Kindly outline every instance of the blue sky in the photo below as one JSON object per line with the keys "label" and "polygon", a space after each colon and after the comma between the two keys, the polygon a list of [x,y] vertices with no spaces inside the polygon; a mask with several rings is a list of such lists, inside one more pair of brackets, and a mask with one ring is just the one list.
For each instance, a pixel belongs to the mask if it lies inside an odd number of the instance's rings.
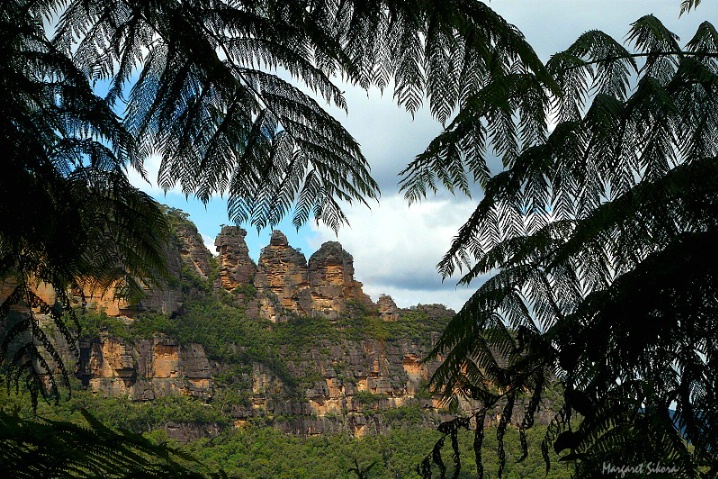
{"label": "blue sky", "polygon": [[[278,226],[287,236],[291,245],[299,247],[308,258],[324,241],[339,240],[355,260],[356,278],[364,283],[364,289],[375,301],[381,293],[390,294],[401,308],[420,303],[442,303],[458,310],[479,284],[458,288],[454,286],[458,278],[441,279],[434,269],[460,225],[466,220],[476,204],[477,198],[452,197],[444,192],[410,208],[398,192],[398,172],[428,145],[429,141],[440,132],[440,127],[424,109],[414,117],[393,104],[391,92],[365,91],[344,84],[349,113],[328,108],[360,143],[382,191],[381,201],[370,208],[354,207],[345,210],[352,226],[340,229],[338,236],[324,227],[308,224],[297,232],[288,220]],[[680,0],[494,0],[488,4],[521,30],[543,60],[547,60],[551,54],[566,48],[584,31],[600,29],[622,40],[633,21],[651,12],[680,36],[683,43],[690,39],[700,22],[718,20],[718,4],[714,1],[706,0],[697,10],[679,19]],[[134,184],[153,195],[158,201],[187,212],[210,247],[222,224],[227,224],[226,199],[216,198],[206,205],[173,191],[165,193],[131,173]],[[251,255],[256,260],[262,247],[268,244],[271,231],[248,230],[247,240]],[[150,178],[156,178],[156,163],[151,160],[146,164]]]}

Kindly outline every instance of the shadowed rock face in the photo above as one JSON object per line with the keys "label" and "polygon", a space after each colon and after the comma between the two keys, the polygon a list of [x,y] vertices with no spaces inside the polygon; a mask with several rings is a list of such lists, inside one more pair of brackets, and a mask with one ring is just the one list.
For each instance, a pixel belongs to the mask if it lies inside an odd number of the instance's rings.
{"label": "shadowed rock face", "polygon": [[179,241],[178,248],[179,256],[183,264],[194,268],[194,270],[202,279],[207,280],[211,274],[210,263],[211,254],[204,244],[203,240],[194,224],[187,222],[183,222],[175,227],[175,234]]}
{"label": "shadowed rock face", "polygon": [[[183,291],[176,280],[183,276],[183,267],[187,267],[205,281],[211,273],[210,262],[211,254],[204,245],[202,239],[195,226],[186,220],[177,222],[174,232],[174,236],[170,235],[163,248],[167,269],[167,276],[158,278],[157,287],[144,286],[145,297],[137,303],[132,304],[115,294],[115,285],[98,284],[94,278],[81,278],[77,287],[69,292],[77,306],[84,302],[87,309],[104,311],[107,315],[133,317],[142,312],[148,311],[164,314],[169,316],[176,313],[182,306],[185,296],[196,296],[196,291],[189,290]],[[56,294],[53,287],[45,283],[39,283],[34,288],[39,297],[48,304],[52,305],[56,300]],[[16,285],[12,277],[0,278],[0,304],[12,292]]]}

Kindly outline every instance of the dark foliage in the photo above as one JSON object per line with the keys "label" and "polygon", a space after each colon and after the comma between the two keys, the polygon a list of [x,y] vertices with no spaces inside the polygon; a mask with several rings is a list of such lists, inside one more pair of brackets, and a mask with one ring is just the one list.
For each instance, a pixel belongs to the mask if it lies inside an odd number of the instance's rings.
{"label": "dark foliage", "polygon": [[[120,479],[141,478],[204,479],[208,477],[189,468],[187,464],[196,463],[194,459],[178,450],[155,444],[139,435],[127,431],[115,432],[105,427],[92,416],[84,412],[87,425],[83,426],[67,422],[40,419],[30,420],[0,411],[0,468],[17,479],[106,478]],[[213,477],[226,477],[221,474]]]}
{"label": "dark foliage", "polygon": [[[718,206],[718,32],[705,21],[685,46],[652,15],[634,21],[627,37],[630,50],[598,30],[585,33],[567,51],[554,55],[547,66],[561,88],[561,95],[548,95],[530,79],[508,74],[500,84],[488,85],[469,101],[443,133],[407,168],[404,184],[409,201],[420,199],[437,178],[451,189],[466,190],[469,174],[483,186],[485,195],[438,267],[446,277],[464,269],[461,283],[489,277],[448,326],[433,354],[446,359],[432,380],[448,397],[458,393],[479,399],[498,389],[507,400],[498,429],[499,443],[509,422],[514,393],[532,391],[531,411],[541,399],[550,378],[558,377],[564,385],[564,407],[558,411],[545,439],[544,449],[564,454],[561,460],[575,464],[578,477],[602,476],[604,463],[634,467],[657,462],[673,468],[672,477],[714,477],[718,468],[716,325],[718,292],[716,254]],[[504,171],[490,177],[483,158],[490,147],[503,159]],[[544,129],[550,117],[557,123],[552,131]],[[519,430],[531,428],[531,419],[525,419]],[[698,2],[683,2],[686,10]]]}

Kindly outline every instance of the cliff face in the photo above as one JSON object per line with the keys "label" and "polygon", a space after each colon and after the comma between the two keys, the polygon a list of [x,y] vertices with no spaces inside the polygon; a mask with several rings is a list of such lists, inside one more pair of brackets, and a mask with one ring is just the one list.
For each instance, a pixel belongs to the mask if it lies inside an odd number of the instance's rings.
{"label": "cliff face", "polygon": [[125,341],[105,335],[80,343],[80,366],[77,375],[89,389],[104,397],[128,397],[135,400],[152,400],[158,397],[182,395],[206,399],[211,398],[211,374],[210,365],[202,346],[196,344],[180,345],[175,339],[163,336],[157,336],[152,340],[142,340],[135,342]]}
{"label": "cliff face", "polygon": [[[285,235],[276,229],[273,233],[269,245],[262,250],[256,267],[252,262],[244,239],[246,232],[238,227],[224,227],[216,241],[220,279],[216,285],[227,291],[238,291],[238,298],[246,304],[249,311],[254,312],[260,317],[274,322],[290,320],[292,314],[303,316],[323,316],[334,320],[344,311],[349,301],[359,302],[369,309],[376,309],[375,305],[362,289],[362,284],[354,279],[353,257],[337,242],[325,242],[318,251],[313,254],[308,262],[302,253],[290,246]],[[251,297],[245,291],[257,292]]]}
{"label": "cliff face", "polygon": [[[284,432],[306,435],[345,432],[359,436],[380,431],[384,427],[374,412],[415,404],[430,412],[439,406],[421,390],[436,365],[420,363],[431,347],[431,338],[425,342],[364,339],[331,341],[318,337],[311,338],[298,353],[296,347],[282,346],[279,355],[280,367],[274,362],[255,361],[241,365],[242,372],[227,384],[226,377],[238,365],[209,357],[201,344],[183,344],[167,334],[155,334],[152,339],[122,339],[105,332],[79,343],[80,362],[77,374],[86,388],[100,397],[127,397],[141,402],[172,396],[188,396],[211,404],[218,391],[241,399],[229,406],[229,414],[235,426],[240,427],[249,422],[267,421]],[[184,302],[195,301],[216,293],[243,309],[249,321],[291,322],[298,317],[339,319],[351,303],[360,303],[366,312],[387,321],[396,321],[401,313],[389,296],[381,296],[378,308],[363,291],[361,283],[355,279],[353,257],[337,242],[327,242],[307,260],[303,254],[291,246],[283,233],[274,230],[268,246],[262,250],[257,265],[252,261],[245,239],[247,232],[236,226],[224,226],[215,241],[217,256],[212,258],[195,226],[180,212],[173,212],[174,236],[166,248],[170,277],[159,290],[148,290],[146,298],[139,304],[130,306],[108,295],[93,294],[89,308],[101,309],[110,316],[119,316],[129,328],[142,311],[181,316]],[[192,436],[192,426],[185,424],[168,424],[165,429],[170,435],[182,439]],[[41,288],[40,293],[51,299],[52,292]]]}
{"label": "cliff face", "polygon": [[[176,236],[170,238],[163,248],[167,267],[167,278],[159,277],[157,286],[144,285],[144,298],[136,303],[130,303],[125,299],[116,295],[116,285],[99,285],[92,277],[80,282],[77,288],[68,291],[71,300],[75,306],[85,305],[88,310],[102,311],[109,316],[134,317],[144,312],[154,312],[169,315],[175,314],[181,307],[186,296],[192,296],[193,291],[183,291],[179,285],[182,274],[183,265],[187,266],[201,278],[206,279],[210,272],[209,261],[211,255],[204,246],[196,229],[192,224],[192,228],[185,228],[176,231]],[[33,285],[34,293],[48,305],[53,306],[58,299],[53,286],[42,282]],[[17,286],[14,277],[0,278],[0,305]],[[13,309],[28,310],[21,303]],[[40,312],[38,307],[35,312]]]}
{"label": "cliff face", "polygon": [[177,247],[179,258],[181,263],[189,267],[192,271],[205,280],[209,279],[211,272],[211,254],[207,249],[195,225],[186,220],[178,222],[174,229],[174,232],[177,239]]}
{"label": "cliff face", "polygon": [[[407,340],[390,342],[368,339],[335,343],[320,340],[310,345],[299,355],[289,347],[283,351],[285,374],[278,374],[271,366],[261,362],[255,362],[244,366],[245,372],[234,378],[234,386],[223,384],[220,388],[235,388],[231,396],[244,398],[228,405],[228,413],[236,428],[250,423],[268,423],[286,433],[302,435],[333,434],[343,432],[358,436],[381,433],[385,426],[375,412],[413,405],[423,408],[428,413],[427,422],[433,413],[437,418],[438,401],[427,397],[422,388],[435,368],[436,363],[422,364],[421,359],[428,351],[427,345]],[[152,340],[128,341],[105,335],[80,343],[80,366],[78,376],[86,387],[102,398],[125,397],[139,401],[149,401],[164,397],[187,396],[211,403],[218,387],[214,378],[227,373],[233,367],[229,364],[209,360],[203,347],[197,344],[182,344],[170,337],[158,335]],[[167,432],[181,439],[188,437],[187,425],[175,424],[167,427]]]}
{"label": "cliff face", "polygon": [[269,245],[262,250],[259,258],[258,269],[254,284],[259,294],[261,304],[260,309],[260,315],[264,318],[275,322],[286,318],[286,313],[305,315],[309,313],[311,306],[311,298],[309,288],[307,263],[303,254],[289,246],[286,236],[276,229],[272,235]]}
{"label": "cliff face", "polygon": [[396,408],[413,404],[433,411],[438,404],[429,399],[420,399],[416,397],[437,364],[420,364],[419,358],[428,353],[424,347],[410,341],[388,342],[373,340],[333,344],[321,341],[307,349],[305,357],[287,361],[292,378],[303,378],[302,387],[294,391],[263,366],[256,364],[251,373],[252,396],[249,404],[234,408],[235,425],[240,426],[250,420],[274,418],[274,426],[287,433],[306,435],[347,432],[357,436],[381,432],[383,425],[375,416],[376,411]]}
{"label": "cliff face", "polygon": [[[160,335],[151,340],[125,341],[105,336],[81,344],[81,366],[79,375],[86,387],[102,398],[125,397],[138,401],[151,401],[162,397],[189,396],[221,411],[230,427],[241,428],[251,424],[269,426],[285,433],[306,436],[329,434],[349,434],[357,437],[384,433],[391,425],[386,413],[408,407],[421,412],[421,425],[433,427],[454,417],[443,410],[444,404],[424,388],[439,362],[422,362],[438,333],[429,338],[431,342],[419,342],[408,339],[393,341],[370,339],[334,342],[319,339],[301,350],[301,354],[289,347],[282,349],[283,371],[277,371],[277,364],[257,362],[242,365],[243,372],[233,374],[229,384],[226,379],[237,365],[209,360],[202,345],[179,343],[172,338]],[[182,441],[219,434],[221,427],[214,423],[168,422],[163,427],[170,437]],[[553,402],[545,397],[535,420],[540,424],[548,424],[553,416]],[[487,427],[497,427],[501,418],[500,407],[484,419]],[[518,425],[522,423],[524,403],[517,403],[512,423]],[[468,412],[481,407],[478,402],[460,401],[459,409]]]}

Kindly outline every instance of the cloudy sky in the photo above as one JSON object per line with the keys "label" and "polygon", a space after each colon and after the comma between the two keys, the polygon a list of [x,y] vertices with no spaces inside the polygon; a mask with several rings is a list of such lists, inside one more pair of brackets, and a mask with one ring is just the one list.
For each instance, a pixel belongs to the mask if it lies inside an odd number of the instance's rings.
{"label": "cloudy sky", "polygon": [[[356,207],[345,210],[352,226],[341,229],[337,236],[325,227],[308,224],[296,232],[289,221],[277,227],[287,235],[292,246],[301,248],[307,259],[324,241],[337,240],[354,256],[356,278],[364,283],[364,289],[375,301],[381,293],[390,294],[401,308],[421,303],[442,303],[458,310],[479,284],[473,284],[468,288],[455,286],[458,278],[441,279],[435,268],[457,230],[475,207],[477,199],[450,196],[445,192],[409,207],[398,190],[399,173],[440,131],[440,127],[425,110],[418,112],[414,118],[393,103],[390,92],[365,91],[345,86],[349,114],[329,108],[360,143],[383,194],[379,204],[372,204],[371,208]],[[566,48],[583,32],[594,29],[602,30],[618,39],[624,38],[631,22],[652,12],[684,41],[689,40],[700,22],[718,20],[718,3],[707,0],[694,12],[679,18],[680,0],[494,0],[488,4],[521,30],[543,60]],[[164,193],[154,185],[145,182],[135,175],[134,183],[164,203],[188,212],[210,248],[222,224],[228,223],[225,200],[217,198],[206,205],[175,192]],[[271,232],[250,230],[247,239],[251,254],[256,261],[262,247],[267,245]],[[150,178],[156,178],[157,165],[150,161],[147,165]]]}

